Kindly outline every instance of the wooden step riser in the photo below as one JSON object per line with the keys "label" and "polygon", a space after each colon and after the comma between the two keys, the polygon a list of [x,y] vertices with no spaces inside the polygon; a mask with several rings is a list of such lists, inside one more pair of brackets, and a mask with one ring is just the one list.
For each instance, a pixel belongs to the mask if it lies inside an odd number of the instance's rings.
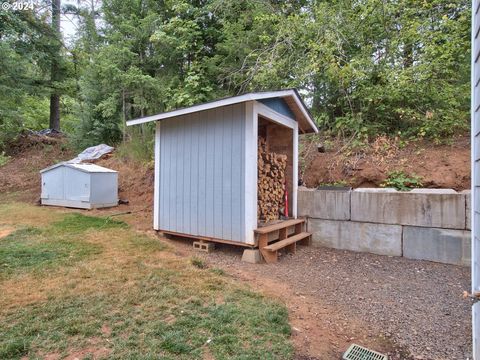
{"label": "wooden step riser", "polygon": [[[278,261],[278,253],[280,250],[284,249],[286,253],[296,253],[296,248],[297,244],[310,245],[311,239],[311,233],[301,233],[293,236],[289,238],[288,237],[272,245],[262,246],[260,247],[260,251],[266,263],[274,263]],[[278,247],[274,245],[282,242],[284,242],[284,246]],[[289,242],[293,240],[290,244]],[[262,243],[266,243],[265,241]],[[273,245],[273,249],[271,248]]]}
{"label": "wooden step riser", "polygon": [[272,244],[265,247],[264,249],[270,251],[276,251],[295,243],[303,241],[307,239],[311,236],[311,234],[306,232],[302,232],[302,233],[291,236]]}

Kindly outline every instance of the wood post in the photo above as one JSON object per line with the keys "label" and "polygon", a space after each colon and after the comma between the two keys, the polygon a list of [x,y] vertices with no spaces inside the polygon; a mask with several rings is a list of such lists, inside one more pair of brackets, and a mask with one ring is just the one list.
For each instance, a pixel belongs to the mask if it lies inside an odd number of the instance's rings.
{"label": "wood post", "polygon": [[299,233],[303,232],[303,223],[298,223],[300,224],[296,224],[295,227],[295,234],[301,234]]}
{"label": "wood post", "polygon": [[277,262],[278,258],[277,252],[272,252],[265,250],[264,251],[264,247],[268,246],[268,234],[260,234],[259,237],[259,241],[258,241],[260,252],[262,255],[266,263],[273,263]]}

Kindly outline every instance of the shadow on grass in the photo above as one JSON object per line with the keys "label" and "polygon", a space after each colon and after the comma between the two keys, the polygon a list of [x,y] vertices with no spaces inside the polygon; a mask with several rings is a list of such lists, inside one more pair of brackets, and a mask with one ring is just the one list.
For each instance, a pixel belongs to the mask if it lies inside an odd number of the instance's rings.
{"label": "shadow on grass", "polygon": [[[19,277],[17,281],[31,284],[23,290],[21,286],[17,294],[28,296],[41,288],[37,283],[37,274],[50,279],[58,287],[50,289],[48,295],[21,306],[13,306],[0,310],[0,359],[42,358],[54,353],[60,358],[74,354],[80,358],[95,358],[99,349],[105,350],[102,356],[111,359],[201,359],[205,358],[228,359],[290,359],[294,352],[289,340],[290,330],[287,311],[284,305],[251,291],[236,283],[220,269],[210,269],[202,262],[167,256],[162,252],[166,247],[157,239],[135,233],[124,222],[75,214],[66,214],[62,219],[43,228],[28,227],[20,229],[0,240],[0,282],[3,274],[14,287],[15,274],[35,271],[30,279]],[[50,272],[49,269],[76,265],[81,260],[85,260],[71,271]]]}

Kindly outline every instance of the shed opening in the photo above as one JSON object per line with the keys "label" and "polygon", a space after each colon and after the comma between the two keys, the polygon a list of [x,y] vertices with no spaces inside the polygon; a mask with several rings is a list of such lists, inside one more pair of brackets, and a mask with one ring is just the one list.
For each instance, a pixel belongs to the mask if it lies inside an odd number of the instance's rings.
{"label": "shed opening", "polygon": [[257,209],[258,225],[260,226],[291,217],[293,210],[292,201],[289,201],[289,197],[293,192],[293,173],[294,169],[293,158],[293,131],[294,130],[270,120],[263,116],[258,116],[258,179],[257,186],[258,202]]}

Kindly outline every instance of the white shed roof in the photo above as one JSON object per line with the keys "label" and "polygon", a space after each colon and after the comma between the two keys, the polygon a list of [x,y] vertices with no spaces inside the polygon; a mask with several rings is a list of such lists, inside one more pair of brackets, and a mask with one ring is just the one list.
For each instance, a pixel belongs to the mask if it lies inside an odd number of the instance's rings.
{"label": "white shed roof", "polygon": [[74,163],[62,162],[46,168],[40,171],[40,173],[43,173],[49,171],[53,169],[61,166],[65,166],[71,168],[76,169],[83,172],[92,173],[116,173],[117,171],[103,167],[94,164],[86,163]]}
{"label": "white shed roof", "polygon": [[300,130],[305,133],[312,132],[318,133],[318,129],[315,124],[314,120],[308,109],[302,100],[297,90],[295,89],[289,89],[285,90],[249,93],[221,99],[201,104],[165,112],[150,116],[135,119],[127,121],[127,126],[135,125],[155,121],[162,120],[191,113],[239,103],[248,101],[268,99],[271,98],[283,98],[297,118],[299,123]]}

